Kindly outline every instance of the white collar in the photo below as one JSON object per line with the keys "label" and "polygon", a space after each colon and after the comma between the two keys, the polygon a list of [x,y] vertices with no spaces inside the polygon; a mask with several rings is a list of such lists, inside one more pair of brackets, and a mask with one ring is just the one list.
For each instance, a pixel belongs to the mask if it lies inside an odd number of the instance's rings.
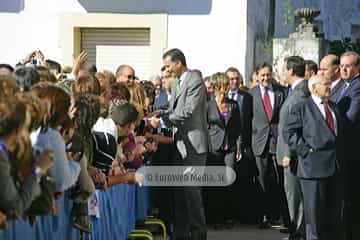
{"label": "white collar", "polygon": [[181,75],[179,79],[182,83],[183,82],[187,76],[187,74],[191,73],[189,72],[191,71],[187,70],[185,71],[181,74]]}
{"label": "white collar", "polygon": [[336,80],[331,83],[331,89],[332,89],[340,82],[341,78],[340,78]]}
{"label": "white collar", "polygon": [[[265,90],[265,87],[260,84],[259,85],[259,86],[262,92],[266,91]],[[269,91],[273,91],[273,86],[271,83],[268,88]]]}
{"label": "white collar", "polygon": [[323,100],[319,97],[315,95],[311,95],[312,99],[316,104],[317,106],[318,104],[318,106],[322,104]]}
{"label": "white collar", "polygon": [[291,83],[291,89],[294,90],[296,86],[300,84],[304,79],[302,78],[297,79],[292,85]]}

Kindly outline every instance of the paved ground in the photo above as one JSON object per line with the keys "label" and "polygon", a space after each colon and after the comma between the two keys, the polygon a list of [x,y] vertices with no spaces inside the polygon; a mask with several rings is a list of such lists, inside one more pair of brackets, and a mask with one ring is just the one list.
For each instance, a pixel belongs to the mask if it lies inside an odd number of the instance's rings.
{"label": "paved ground", "polygon": [[[242,225],[238,224],[232,229],[228,229],[219,231],[215,231],[213,228],[209,227],[208,230],[208,236],[207,240],[283,240],[287,239],[287,234],[283,234],[279,232],[279,230],[274,229],[262,230],[258,229],[256,225]],[[163,240],[160,234],[156,235],[154,239],[159,240]]]}
{"label": "paved ground", "polygon": [[285,234],[280,233],[279,230],[272,229],[266,230],[261,230],[256,227],[258,226],[248,225],[237,225],[232,229],[228,230],[216,231],[211,228],[209,228],[208,235],[208,240],[279,240],[286,239],[287,235]]}

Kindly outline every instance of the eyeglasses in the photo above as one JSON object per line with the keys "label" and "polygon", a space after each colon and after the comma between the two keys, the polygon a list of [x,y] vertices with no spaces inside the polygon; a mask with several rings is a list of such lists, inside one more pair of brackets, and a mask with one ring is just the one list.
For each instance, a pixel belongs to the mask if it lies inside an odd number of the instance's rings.
{"label": "eyeglasses", "polygon": [[342,64],[341,63],[340,68],[352,68],[350,67],[355,66],[355,64]]}
{"label": "eyeglasses", "polygon": [[133,75],[124,75],[124,77],[126,77],[128,79],[135,79],[135,76]]}

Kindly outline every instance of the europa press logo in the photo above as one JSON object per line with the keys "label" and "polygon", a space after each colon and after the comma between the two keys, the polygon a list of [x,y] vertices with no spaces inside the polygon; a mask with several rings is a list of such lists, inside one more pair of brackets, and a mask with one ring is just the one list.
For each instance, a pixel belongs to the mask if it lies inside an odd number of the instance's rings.
{"label": "europa press logo", "polygon": [[226,186],[230,185],[234,182],[236,178],[236,174],[234,170],[230,167],[224,166],[146,166],[137,170],[137,174],[138,173],[143,175],[143,180],[141,185],[148,186]]}

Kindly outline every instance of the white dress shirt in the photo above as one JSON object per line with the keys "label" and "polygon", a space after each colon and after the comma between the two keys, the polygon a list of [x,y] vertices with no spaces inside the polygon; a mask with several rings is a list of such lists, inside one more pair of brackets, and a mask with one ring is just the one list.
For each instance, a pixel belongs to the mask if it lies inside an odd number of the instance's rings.
{"label": "white dress shirt", "polygon": [[340,78],[336,80],[331,83],[331,89],[332,89],[339,83],[341,79]]}
{"label": "white dress shirt", "polygon": [[190,74],[190,72],[191,71],[187,70],[181,74],[180,79],[179,77],[180,82],[179,89],[181,87],[188,74]]}
{"label": "white dress shirt", "polygon": [[238,92],[236,91],[229,91],[228,96],[229,99],[233,99],[231,100],[237,101],[238,96]]}
{"label": "white dress shirt", "polygon": [[292,85],[291,83],[291,89],[294,90],[296,86],[300,84],[304,79],[302,78],[297,79]]}
{"label": "white dress shirt", "polygon": [[[314,102],[320,111],[325,121],[326,117],[325,108],[324,109],[323,101],[322,99],[314,95],[311,95],[312,98]],[[334,123],[335,133],[336,136],[337,134],[337,125],[336,116],[333,110],[329,105],[330,112],[331,112]]]}
{"label": "white dress shirt", "polygon": [[[274,108],[275,95],[272,84],[270,84],[268,88],[268,93],[269,95],[272,108],[273,110]],[[265,88],[260,84],[260,86],[259,84],[260,88],[262,99],[264,99]]]}

